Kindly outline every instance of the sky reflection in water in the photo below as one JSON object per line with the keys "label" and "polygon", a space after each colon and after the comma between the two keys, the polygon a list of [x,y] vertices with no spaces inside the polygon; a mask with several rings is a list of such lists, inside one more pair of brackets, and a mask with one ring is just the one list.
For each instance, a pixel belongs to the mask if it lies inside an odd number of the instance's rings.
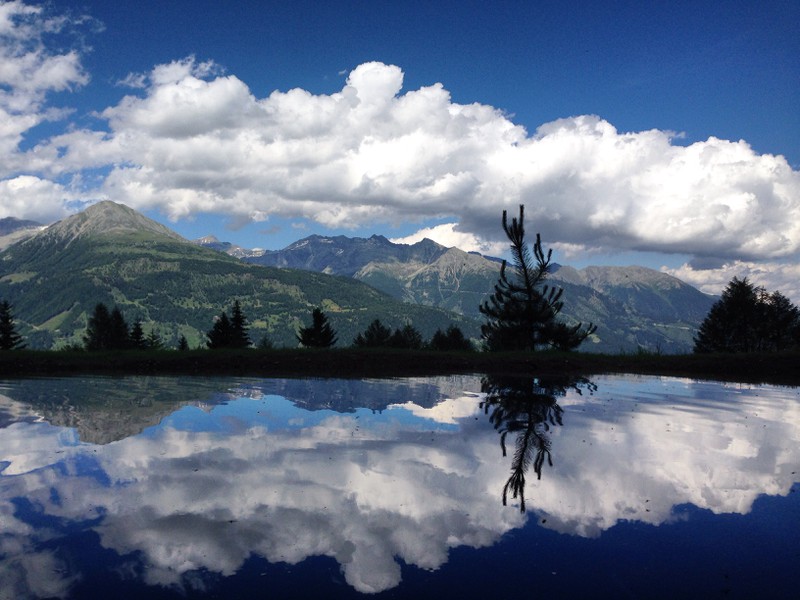
{"label": "sky reflection in water", "polygon": [[799,583],[790,566],[800,564],[800,508],[794,486],[800,461],[800,393],[799,389],[636,377],[602,377],[591,380],[494,380],[460,377],[365,381],[140,378],[7,381],[0,390],[0,598],[87,597],[101,589],[123,594],[247,592],[251,584],[275,597],[279,582],[320,586],[318,593],[341,596],[386,591],[395,595],[445,595],[463,586],[462,595],[489,595],[530,577],[539,590],[558,595],[591,591],[594,596],[725,593],[743,597],[767,584],[778,598]]}

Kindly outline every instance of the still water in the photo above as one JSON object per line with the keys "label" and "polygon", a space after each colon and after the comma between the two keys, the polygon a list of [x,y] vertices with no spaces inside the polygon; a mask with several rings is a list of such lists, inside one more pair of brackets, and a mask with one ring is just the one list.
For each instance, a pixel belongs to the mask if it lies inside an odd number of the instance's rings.
{"label": "still water", "polygon": [[590,379],[488,378],[460,376],[385,380],[283,380],[128,377],[43,379],[0,382],[0,598],[366,598],[365,594],[394,598],[576,598],[800,598],[800,389],[647,377],[602,376]]}

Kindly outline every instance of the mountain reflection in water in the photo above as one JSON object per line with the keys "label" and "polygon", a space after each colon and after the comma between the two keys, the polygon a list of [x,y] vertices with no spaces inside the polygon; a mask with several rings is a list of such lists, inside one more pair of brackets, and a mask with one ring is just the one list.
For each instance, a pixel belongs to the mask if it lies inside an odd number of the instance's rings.
{"label": "mountain reflection in water", "polygon": [[[95,597],[100,589],[124,598],[153,593],[251,595],[292,595],[279,585],[316,586],[316,593],[339,596],[389,590],[398,595],[435,595],[433,590],[491,595],[526,573],[544,594],[569,595],[584,586],[594,596],[704,596],[724,588],[743,595],[767,573],[775,590],[799,583],[791,568],[800,554],[800,505],[792,492],[800,462],[800,401],[796,388],[732,385],[659,378],[504,379],[461,376],[371,381],[307,380],[249,380],[135,377],[11,381],[0,386],[0,598]],[[709,519],[703,515],[748,514],[761,495],[787,496],[755,521],[741,521],[748,536],[734,560],[705,551],[720,540],[737,539],[736,525],[717,522],[701,535],[681,538],[681,548],[670,548],[669,536]],[[621,551],[615,542],[623,531],[631,569],[620,560],[607,572],[597,566]],[[311,557],[327,557],[339,568],[320,567]],[[480,548],[478,564],[459,548]],[[644,570],[638,562],[660,547]],[[553,577],[558,572],[577,575],[567,581]],[[335,585],[340,571],[347,586]]]}

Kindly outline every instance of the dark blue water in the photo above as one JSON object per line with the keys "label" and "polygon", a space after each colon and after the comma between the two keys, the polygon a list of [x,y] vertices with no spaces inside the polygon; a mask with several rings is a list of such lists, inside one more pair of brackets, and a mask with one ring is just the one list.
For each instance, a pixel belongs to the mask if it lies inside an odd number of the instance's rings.
{"label": "dark blue water", "polygon": [[376,381],[147,378],[28,380],[0,384],[0,598],[364,598],[367,593],[386,598],[796,598],[800,582],[800,389],[726,384],[662,378],[619,377],[535,379],[451,377]]}

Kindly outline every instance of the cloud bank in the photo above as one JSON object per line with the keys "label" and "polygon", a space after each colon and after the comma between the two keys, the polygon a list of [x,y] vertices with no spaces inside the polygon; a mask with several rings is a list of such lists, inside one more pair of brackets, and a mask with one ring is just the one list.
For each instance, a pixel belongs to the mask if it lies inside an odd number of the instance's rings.
{"label": "cloud bank", "polygon": [[[88,81],[77,51],[54,53],[44,43],[46,32],[67,25],[19,2],[4,3],[0,15],[0,120],[1,215],[55,220],[69,210],[72,202],[112,199],[138,209],[157,209],[174,221],[202,213],[221,214],[235,222],[260,221],[273,216],[308,219],[329,227],[353,227],[414,222],[447,221],[424,232],[442,243],[485,251],[504,243],[499,225],[500,212],[525,203],[530,224],[550,244],[567,246],[576,251],[655,251],[715,259],[744,268],[753,263],[779,283],[786,263],[796,262],[800,253],[800,174],[781,156],[757,154],[746,142],[713,138],[683,146],[675,133],[657,130],[622,132],[598,115],[579,115],[543,124],[531,133],[498,108],[479,103],[457,104],[441,83],[403,92],[403,71],[397,66],[370,61],[351,70],[341,90],[319,96],[298,88],[256,97],[244,82],[212,62],[189,57],[119,77],[131,93],[98,113],[97,128],[79,128],[67,123],[64,131],[23,150],[26,133],[43,121],[67,116],[48,108],[46,98],[49,92],[77,89]],[[691,262],[680,271],[687,279],[708,284],[720,277]],[[31,203],[29,195],[41,188],[41,200]]]}

